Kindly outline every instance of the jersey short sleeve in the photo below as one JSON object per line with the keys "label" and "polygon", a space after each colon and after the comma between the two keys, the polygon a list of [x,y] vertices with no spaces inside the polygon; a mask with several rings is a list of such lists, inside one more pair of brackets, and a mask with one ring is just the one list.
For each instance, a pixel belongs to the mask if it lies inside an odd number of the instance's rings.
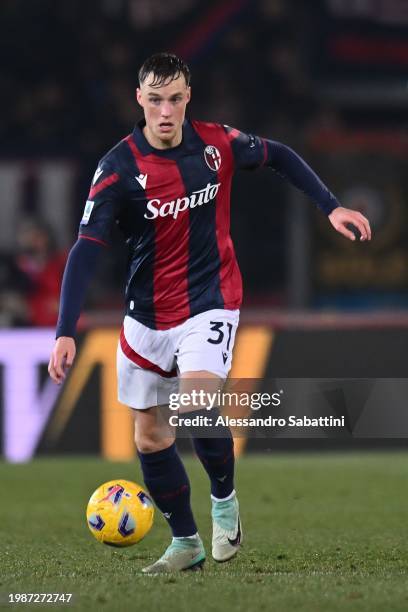
{"label": "jersey short sleeve", "polygon": [[106,244],[110,242],[111,233],[113,225],[119,213],[122,196],[120,182],[120,177],[119,173],[112,162],[102,160],[99,164],[95,172],[80,224],[79,229],[79,236],[93,239]]}
{"label": "jersey short sleeve", "polygon": [[267,150],[265,141],[260,137],[249,134],[247,134],[236,129],[225,125],[224,128],[230,143],[234,159],[235,165],[237,169],[246,169],[250,170],[258,168],[264,165],[267,157]]}

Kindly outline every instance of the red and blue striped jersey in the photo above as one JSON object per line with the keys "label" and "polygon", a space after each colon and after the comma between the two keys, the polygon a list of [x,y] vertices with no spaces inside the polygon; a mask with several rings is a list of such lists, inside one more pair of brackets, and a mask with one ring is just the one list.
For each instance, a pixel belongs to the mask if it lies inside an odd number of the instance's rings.
{"label": "red and blue striped jersey", "polygon": [[80,227],[80,237],[109,244],[111,228],[116,222],[124,235],[129,251],[129,261],[126,286],[126,313],[152,329],[167,329],[180,324],[193,315],[215,308],[238,309],[242,299],[242,281],[230,234],[230,195],[232,178],[236,168],[254,169],[267,163],[283,175],[292,164],[284,161],[278,145],[297,157],[296,163],[307,169],[305,176],[297,177],[298,168],[289,173],[289,180],[312,196],[327,214],[338,205],[334,197],[316,176],[292,150],[279,143],[246,134],[219,124],[184,120],[182,142],[177,147],[165,150],[153,149],[143,134],[143,122],[139,123],[131,134],[122,140],[102,158],[95,173]]}

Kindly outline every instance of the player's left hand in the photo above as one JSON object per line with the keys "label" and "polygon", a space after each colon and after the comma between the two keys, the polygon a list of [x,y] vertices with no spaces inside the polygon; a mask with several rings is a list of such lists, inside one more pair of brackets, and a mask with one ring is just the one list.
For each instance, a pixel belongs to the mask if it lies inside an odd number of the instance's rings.
{"label": "player's left hand", "polygon": [[328,218],[335,229],[349,239],[353,241],[355,240],[355,234],[346,226],[350,224],[357,228],[360,233],[360,241],[371,240],[371,231],[370,224],[367,218],[359,212],[349,209],[340,206],[334,209],[330,214]]}

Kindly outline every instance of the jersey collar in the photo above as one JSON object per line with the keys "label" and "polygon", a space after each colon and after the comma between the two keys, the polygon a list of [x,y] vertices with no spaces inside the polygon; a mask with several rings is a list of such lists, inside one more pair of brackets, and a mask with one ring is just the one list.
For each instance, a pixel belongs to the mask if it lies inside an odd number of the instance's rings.
{"label": "jersey collar", "polygon": [[187,155],[199,149],[202,144],[199,138],[188,119],[184,120],[182,128],[182,140],[180,144],[175,147],[168,149],[158,149],[151,146],[143,134],[143,128],[145,125],[145,119],[143,119],[136,124],[132,135],[135,143],[142,155],[145,156],[151,154],[161,157],[173,159]]}

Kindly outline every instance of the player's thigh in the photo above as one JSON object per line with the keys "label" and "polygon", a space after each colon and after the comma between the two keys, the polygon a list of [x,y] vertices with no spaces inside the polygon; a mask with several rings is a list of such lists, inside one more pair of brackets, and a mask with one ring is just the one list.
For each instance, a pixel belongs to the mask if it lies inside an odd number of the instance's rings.
{"label": "player's thigh", "polygon": [[[180,381],[179,390],[180,394],[188,395],[192,398],[200,398],[200,403],[192,401],[190,405],[186,404],[180,411],[185,412],[201,408],[208,407],[208,394],[214,397],[223,387],[231,366],[232,354],[239,317],[238,311],[221,310],[217,309],[198,315],[190,320],[185,334],[181,337],[177,355],[178,366],[180,371]],[[195,390],[196,395],[192,396]]]}
{"label": "player's thigh", "polygon": [[236,332],[239,321],[239,311],[235,311],[219,309],[214,309],[192,317],[185,325],[179,340],[179,344],[177,348],[177,365],[182,379],[189,377],[191,372],[196,372],[197,378],[210,378],[215,377],[226,380],[232,364],[232,356]]}
{"label": "player's thigh", "polygon": [[134,409],[139,410],[148,409],[157,406],[168,405],[170,393],[177,392],[178,386],[178,380],[176,370],[174,373],[167,373],[160,374],[153,370],[142,367],[127,357],[122,350],[119,343],[117,353],[118,401]]}
{"label": "player's thigh", "polygon": [[[201,409],[207,409],[209,405],[218,405],[218,402],[209,402],[208,397],[213,397],[224,387],[225,379],[211,372],[204,370],[199,371],[191,371],[180,373],[179,384],[179,394],[183,396],[184,400],[179,409],[179,413],[185,413]],[[187,398],[192,398],[189,404]]]}
{"label": "player's thigh", "polygon": [[174,441],[174,430],[169,423],[169,410],[168,406],[170,395],[178,391],[178,376],[164,377],[153,371],[145,369],[136,364],[125,355],[119,345],[117,355],[118,395],[119,401],[132,409],[135,423],[135,439],[137,448],[141,452],[154,452],[167,447]]}

